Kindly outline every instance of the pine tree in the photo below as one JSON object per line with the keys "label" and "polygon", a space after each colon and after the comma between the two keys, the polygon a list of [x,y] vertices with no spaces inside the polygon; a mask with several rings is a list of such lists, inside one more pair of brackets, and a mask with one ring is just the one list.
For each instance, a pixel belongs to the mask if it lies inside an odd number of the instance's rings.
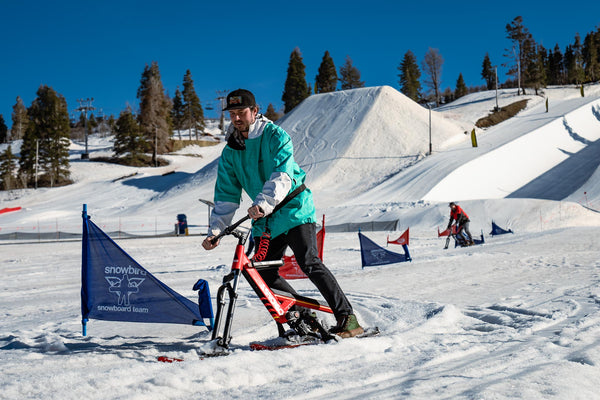
{"label": "pine tree", "polygon": [[122,111],[116,122],[115,131],[115,139],[113,147],[116,156],[126,155],[125,158],[130,165],[140,165],[143,161],[143,156],[148,148],[148,144],[145,140],[141,128],[132,112],[129,106],[126,110]]}
{"label": "pine tree", "polygon": [[326,50],[318,70],[318,73],[315,79],[315,93],[324,93],[336,91],[338,79],[336,69],[333,60],[330,55]]}
{"label": "pine tree", "polygon": [[440,101],[441,76],[443,61],[444,61],[438,49],[429,48],[427,53],[425,55],[422,65],[424,71],[429,78],[426,80],[426,84],[433,93],[436,106],[439,106]]}
{"label": "pine tree", "polygon": [[116,121],[113,115],[111,114],[108,119],[107,122],[107,123],[110,133],[114,132],[115,127],[116,125]]}
{"label": "pine tree", "polygon": [[273,104],[269,103],[269,104],[265,113],[264,116],[272,121],[275,121],[282,117],[281,116],[281,115],[275,111]]}
{"label": "pine tree", "polygon": [[288,113],[310,95],[307,83],[305,77],[305,68],[299,48],[296,47],[291,53],[287,73],[287,77],[285,82],[284,91],[282,95],[282,100],[284,104],[284,113]]}
{"label": "pine tree", "polygon": [[456,98],[453,91],[452,91],[450,87],[447,87],[442,93],[442,97],[441,95],[442,100],[441,103],[449,103],[455,100]]}
{"label": "pine tree", "polygon": [[579,34],[576,34],[575,38],[575,42],[570,48],[571,51],[569,60],[566,64],[567,69],[568,83],[577,84],[582,84],[585,80],[585,73],[583,65],[583,61],[582,44]]}
{"label": "pine tree", "polygon": [[11,135],[11,139],[14,140],[22,139],[28,122],[27,110],[21,98],[17,96],[15,105],[13,106],[12,121]]}
{"label": "pine tree", "polygon": [[198,130],[204,133],[205,125],[203,109],[194,88],[194,85],[190,70],[187,70],[183,81],[183,86],[184,116],[184,127],[190,130],[190,139],[191,137],[192,129],[194,131],[196,140],[198,140]]}
{"label": "pine tree", "polygon": [[487,90],[491,90],[495,88],[496,82],[496,78],[495,71],[493,67],[488,53],[487,52],[483,60],[481,76],[485,81]]}
{"label": "pine tree", "polygon": [[95,128],[97,128],[99,124],[97,119],[95,115],[92,112],[87,122],[89,132],[87,133],[91,134]]}
{"label": "pine tree", "polygon": [[562,53],[558,44],[556,44],[554,48],[553,52],[549,52],[548,59],[547,73],[548,81],[549,85],[561,85],[565,84],[565,79],[564,58]]}
{"label": "pine tree", "polygon": [[582,52],[584,65],[585,77],[587,82],[594,82],[600,79],[600,70],[599,43],[596,42],[600,39],[600,34],[596,34],[593,32],[587,34],[584,40]]}
{"label": "pine tree", "polygon": [[173,106],[171,110],[171,119],[173,122],[174,130],[178,131],[179,140],[181,140],[181,131],[184,127],[184,107],[183,100],[181,92],[178,87],[177,87],[173,101]]}
{"label": "pine tree", "polygon": [[12,152],[11,146],[9,145],[4,152],[0,153],[0,185],[3,190],[8,190],[16,188],[16,183],[15,172],[17,165],[16,158]]}
{"label": "pine tree", "polygon": [[346,56],[346,60],[344,65],[340,69],[340,75],[341,89],[346,90],[364,87],[364,81],[360,81],[361,76],[360,72],[353,64],[352,59],[348,56]]}
{"label": "pine tree", "polygon": [[13,107],[12,120],[11,136],[11,140],[17,140],[23,138],[27,123],[28,123],[27,110],[23,103],[22,99],[18,96],[16,99],[16,103]]}
{"label": "pine tree", "polygon": [[565,75],[565,83],[575,83],[576,58],[573,49],[572,45],[567,45],[565,49],[564,59]]}
{"label": "pine tree", "polygon": [[462,73],[460,73],[457,80],[456,84],[456,88],[454,92],[454,100],[455,100],[467,94],[468,94],[468,89],[464,81],[464,79]]}
{"label": "pine tree", "polygon": [[58,94],[50,87],[43,85],[37,90],[37,97],[27,111],[29,120],[20,153],[20,172],[25,175],[25,179],[31,184],[35,173],[36,143],[37,141],[39,155],[38,162],[44,179],[41,185],[55,186],[70,183],[69,160],[70,131],[69,116],[66,101],[63,96]]}
{"label": "pine tree", "polygon": [[546,86],[547,82],[547,75],[546,73],[548,62],[546,49],[542,45],[538,45],[534,55],[533,59],[528,66],[527,71],[527,81],[528,86],[533,87],[537,96],[539,89]]}
{"label": "pine tree", "polygon": [[4,118],[2,114],[0,114],[0,143],[4,143],[8,142],[9,139],[8,134],[8,129],[5,122]]}
{"label": "pine tree", "polygon": [[82,112],[79,116],[77,123],[75,124],[75,128],[79,128],[83,129],[87,124],[86,123],[86,117],[84,113]]}
{"label": "pine tree", "polygon": [[29,120],[28,116],[28,121],[23,134],[22,144],[20,149],[19,168],[19,176],[22,182],[22,187],[30,187],[34,182],[34,178],[36,178],[36,162],[39,145],[39,139],[33,126],[33,122]]}
{"label": "pine tree", "polygon": [[[534,44],[532,37],[528,30],[523,24],[523,18],[520,16],[516,16],[511,23],[506,25],[507,38],[511,40],[513,44],[511,49],[505,49],[505,56],[515,60],[515,64],[510,65],[508,72],[508,75],[512,75],[522,84],[524,81],[524,66],[528,64],[526,57],[529,57],[526,47],[532,47]],[[506,66],[509,64],[504,64],[502,65]],[[524,89],[522,94],[525,94]],[[519,87],[520,92],[521,87]]]}
{"label": "pine tree", "polygon": [[420,82],[421,73],[417,64],[416,58],[411,50],[408,50],[405,54],[401,63],[398,69],[400,72],[398,76],[400,77],[399,84],[401,93],[402,93],[414,101],[419,102],[422,96],[421,93],[422,88]]}
{"label": "pine tree", "polygon": [[138,120],[140,124],[143,134],[146,140],[151,146],[153,150],[152,161],[156,166],[157,160],[157,155],[166,153],[170,151],[172,147],[170,140],[171,124],[170,115],[170,111],[172,107],[170,99],[165,94],[157,62],[153,61],[150,66],[146,65],[142,75],[140,87],[138,88],[137,97],[140,101]]}
{"label": "pine tree", "polygon": [[523,94],[525,94],[525,87],[534,88],[537,94],[537,89],[541,87],[540,80],[540,74],[538,70],[538,56],[537,45],[530,34],[522,43],[522,52],[523,57],[521,65],[522,82]]}

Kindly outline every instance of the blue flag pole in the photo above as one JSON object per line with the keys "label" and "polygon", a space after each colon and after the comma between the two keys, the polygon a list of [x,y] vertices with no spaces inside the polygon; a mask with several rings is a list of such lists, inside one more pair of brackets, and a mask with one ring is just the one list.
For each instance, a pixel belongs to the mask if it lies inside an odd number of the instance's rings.
{"label": "blue flag pole", "polygon": [[[88,253],[87,250],[87,225],[86,225],[88,217],[87,216],[87,204],[83,204],[82,217],[82,265],[87,266]],[[82,309],[82,335],[85,336],[87,335],[87,323],[88,319],[83,317],[83,308]],[[85,281],[85,275],[87,268],[83,267],[82,270],[82,283],[86,282]],[[82,296],[83,294],[83,288],[82,290]],[[83,306],[83,301],[81,305]]]}

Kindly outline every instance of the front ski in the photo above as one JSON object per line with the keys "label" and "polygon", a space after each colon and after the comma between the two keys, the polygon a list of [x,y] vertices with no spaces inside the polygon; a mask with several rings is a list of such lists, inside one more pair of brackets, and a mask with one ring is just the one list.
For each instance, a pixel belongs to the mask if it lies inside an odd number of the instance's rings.
{"label": "front ski", "polygon": [[249,345],[251,350],[258,351],[267,350],[271,351],[276,350],[294,348],[309,345],[314,345],[324,343],[320,341],[315,341],[313,342],[298,343],[278,344],[270,344],[258,342],[253,342]]}
{"label": "front ski", "polygon": [[[250,349],[257,351],[267,350],[269,351],[293,348],[309,345],[315,345],[334,342],[345,340],[338,336],[334,335],[332,339],[326,341],[312,337],[305,337],[302,341],[294,340],[290,340],[280,337],[261,342],[254,342],[250,343]],[[362,338],[375,336],[380,334],[380,330],[377,326],[372,328],[365,328],[363,333],[353,337],[356,338]]]}
{"label": "front ski", "polygon": [[[296,336],[288,337],[279,337],[263,341],[256,341],[249,344],[248,348],[253,351],[271,351],[295,348],[310,345],[316,345],[337,342],[345,339],[333,334],[332,339],[326,340],[311,336],[306,336],[300,337]],[[229,349],[220,348],[216,346],[214,341],[210,341],[198,350],[199,359],[227,356],[231,354]],[[380,331],[378,327],[370,327],[364,329],[363,333],[352,338],[365,338],[379,335]],[[167,363],[172,363],[183,362],[184,358],[179,358],[162,355],[157,357],[157,361]],[[244,348],[237,348],[240,350]]]}
{"label": "front ski", "polygon": [[290,348],[294,348],[307,345],[312,345],[326,343],[321,339],[316,337],[308,336],[298,337],[300,336],[293,336],[291,337],[279,337],[259,342],[251,342],[249,346],[251,350],[259,351],[264,350],[276,350]]}

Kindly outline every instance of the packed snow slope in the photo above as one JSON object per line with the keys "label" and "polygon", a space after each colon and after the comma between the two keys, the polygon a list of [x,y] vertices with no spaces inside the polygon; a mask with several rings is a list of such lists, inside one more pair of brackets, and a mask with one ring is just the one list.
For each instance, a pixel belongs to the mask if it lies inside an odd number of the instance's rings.
{"label": "packed snow slope", "polygon": [[[562,214],[556,226],[579,222],[597,224],[597,216],[577,204],[597,209],[600,202],[598,140],[600,133],[600,85],[586,87],[586,95],[582,98],[578,87],[559,87],[545,89],[550,106],[546,112],[544,97],[534,95],[518,96],[515,90],[490,91],[471,94],[431,112],[431,138],[433,154],[429,155],[430,112],[389,86],[357,89],[311,96],[278,122],[294,139],[296,160],[307,172],[309,186],[314,194],[319,214],[326,214],[330,224],[376,220],[399,220],[405,226],[429,230],[445,223],[448,201],[462,201],[480,217],[474,219],[474,230],[486,228],[493,218],[498,222],[515,224],[520,229],[539,229],[539,208],[545,208],[544,214]],[[75,183],[67,187],[32,189],[0,193],[3,207],[21,206],[23,211],[2,216],[1,234],[13,227],[21,229],[45,228],[78,231],[81,204],[87,203],[100,220],[113,221],[110,230],[142,230],[153,225],[158,232],[172,230],[175,214],[186,213],[192,225],[206,225],[207,209],[198,199],[212,200],[217,163],[223,143],[210,147],[191,147],[166,157],[172,164],[159,168],[134,168],[80,160],[83,143],[72,143],[71,170]],[[502,107],[524,98],[529,100],[527,108],[513,118],[488,129],[477,129],[478,148],[471,147],[470,133],[477,119],[488,114],[497,104]],[[106,138],[90,137],[90,156],[111,154],[112,143]],[[509,197],[521,212],[519,216],[504,205]],[[571,213],[565,219],[565,207]],[[18,154],[18,143],[12,151]]]}
{"label": "packed snow slope", "polygon": [[[323,194],[323,204],[336,204],[340,198],[350,198],[379,184],[378,197],[390,201],[443,201],[513,197],[563,200],[582,186],[599,165],[600,159],[592,155],[599,150],[592,145],[600,138],[600,107],[598,86],[588,90],[588,97],[582,97],[577,89],[550,89],[545,92],[550,101],[547,113],[543,96],[515,96],[515,90],[500,91],[498,106],[503,107],[524,98],[529,99],[528,107],[515,118],[483,131],[478,129],[478,148],[471,147],[470,133],[477,119],[487,114],[495,105],[495,91],[472,94],[433,112],[431,124],[433,155],[407,169],[428,151],[428,111],[392,88],[384,86],[311,96],[279,122],[292,136],[297,144],[296,159],[309,173],[311,188]],[[551,170],[557,180],[542,176]],[[530,183],[531,189],[523,188]]]}
{"label": "packed snow slope", "polygon": [[[80,305],[82,248],[80,241],[0,241],[0,399],[334,399],[525,399],[597,399],[600,380],[600,176],[597,148],[599,95],[598,85],[587,88],[583,99],[577,87],[548,88],[549,111],[542,96],[516,96],[515,90],[499,92],[499,106],[529,97],[529,107],[510,120],[486,130],[476,130],[480,147],[472,148],[468,131],[495,106],[495,92],[474,93],[432,112],[433,156],[427,154],[429,113],[390,88],[369,88],[311,97],[280,122],[293,134],[299,163],[308,171],[319,214],[326,214],[326,225],[349,221],[400,220],[400,232],[363,232],[382,247],[409,226],[411,262],[362,268],[357,232],[326,233],[324,260],[341,285],[362,325],[380,327],[380,336],[277,351],[251,351],[248,343],[277,336],[276,326],[248,283],[241,281],[232,331],[231,352],[227,357],[201,358],[197,352],[211,342],[207,329],[187,325],[143,324],[92,320],[88,324],[88,336],[82,337]],[[199,236],[151,236],[155,233],[172,232],[175,215],[186,212],[190,225],[206,224],[207,207],[197,199],[212,199],[217,162],[223,143],[210,147],[189,147],[167,157],[171,165],[159,168],[133,168],[80,160],[83,144],[72,143],[71,168],[74,184],[65,187],[0,192],[1,207],[24,207],[19,211],[0,214],[0,231],[81,230],[81,204],[87,204],[91,219],[105,231],[121,230],[150,236],[130,241],[114,237],[118,245],[165,284],[192,301],[198,298],[191,286],[200,278],[208,281],[213,300],[231,264],[236,240],[228,236],[214,251],[203,251]],[[485,234],[485,245],[443,249],[445,238],[437,238],[436,227],[445,227],[448,217],[447,200],[459,200],[472,219],[471,232]],[[90,137],[90,156],[111,154],[111,138]],[[308,280],[290,281],[302,295],[319,298],[319,294]],[[492,219],[515,233],[489,237]],[[156,362],[159,355],[183,358],[183,362],[168,364]],[[332,316],[319,313],[326,323],[333,324]],[[402,252],[400,246],[388,245],[387,250]],[[205,233],[205,225],[190,229]]]}

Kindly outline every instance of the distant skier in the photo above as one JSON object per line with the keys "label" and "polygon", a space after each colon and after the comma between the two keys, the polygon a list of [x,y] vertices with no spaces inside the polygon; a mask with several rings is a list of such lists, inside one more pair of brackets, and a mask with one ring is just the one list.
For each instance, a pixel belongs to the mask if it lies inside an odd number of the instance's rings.
{"label": "distant skier", "polygon": [[447,229],[451,229],[452,223],[455,219],[457,226],[457,235],[460,234],[464,230],[467,241],[467,245],[473,245],[474,243],[469,228],[470,219],[463,209],[454,202],[450,202],[449,206],[451,210]]}

